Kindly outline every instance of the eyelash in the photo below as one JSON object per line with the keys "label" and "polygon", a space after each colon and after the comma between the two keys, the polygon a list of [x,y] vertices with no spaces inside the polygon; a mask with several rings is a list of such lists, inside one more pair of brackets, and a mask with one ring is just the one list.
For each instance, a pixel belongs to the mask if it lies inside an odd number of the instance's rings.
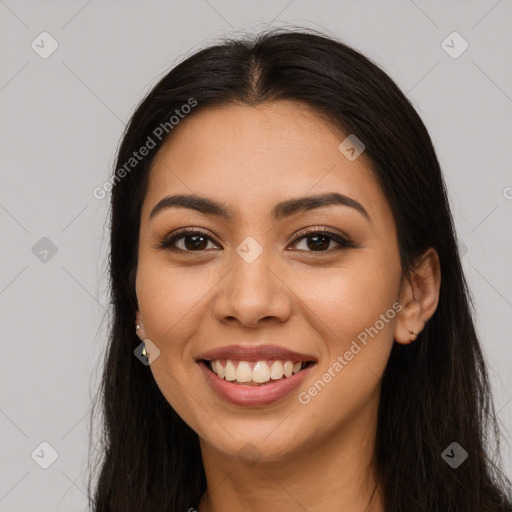
{"label": "eyelash", "polygon": [[[330,254],[344,248],[354,248],[355,246],[350,239],[335,232],[331,231],[326,227],[321,228],[305,229],[297,233],[297,237],[291,244],[295,244],[304,239],[314,236],[322,235],[326,236],[339,244],[340,247],[323,251],[316,251],[310,250],[301,252],[322,253]],[[208,233],[198,228],[191,229],[189,228],[184,228],[171,234],[173,236],[168,236],[161,239],[155,249],[166,249],[184,253],[186,252],[191,253],[198,252],[196,253],[206,252],[206,250],[191,251],[189,250],[179,249],[172,246],[176,241],[189,235],[201,235],[216,243],[208,234]]]}

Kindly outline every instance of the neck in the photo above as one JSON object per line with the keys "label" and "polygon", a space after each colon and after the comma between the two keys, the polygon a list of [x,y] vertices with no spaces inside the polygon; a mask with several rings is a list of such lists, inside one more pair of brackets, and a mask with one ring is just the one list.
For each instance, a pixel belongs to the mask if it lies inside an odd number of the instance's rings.
{"label": "neck", "polygon": [[384,512],[382,500],[371,464],[375,446],[376,420],[376,408],[369,407],[367,411],[362,411],[356,420],[331,433],[320,442],[299,447],[285,458],[270,460],[264,457],[250,466],[219,452],[201,438],[201,448],[207,483],[207,489],[200,501],[198,512],[218,512],[228,510],[243,510],[247,512],[267,512],[270,508],[285,512],[304,510],[311,512],[338,512],[342,510],[353,512]]}

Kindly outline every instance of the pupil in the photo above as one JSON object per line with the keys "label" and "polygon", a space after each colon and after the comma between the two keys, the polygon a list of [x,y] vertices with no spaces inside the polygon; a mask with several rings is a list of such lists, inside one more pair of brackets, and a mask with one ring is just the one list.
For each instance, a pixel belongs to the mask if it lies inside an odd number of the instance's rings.
{"label": "pupil", "polygon": [[318,241],[319,239],[323,239],[323,242],[310,244],[308,241],[308,248],[314,250],[322,249],[326,249],[329,247],[330,239],[325,235],[315,235],[307,238],[309,238],[309,240],[314,240]]}
{"label": "pupil", "polygon": [[[202,235],[190,235],[185,238],[185,246],[186,246],[188,250],[201,249],[206,247],[206,237]],[[192,239],[195,241],[190,244],[187,242]],[[197,243],[197,239],[202,239],[202,242]]]}

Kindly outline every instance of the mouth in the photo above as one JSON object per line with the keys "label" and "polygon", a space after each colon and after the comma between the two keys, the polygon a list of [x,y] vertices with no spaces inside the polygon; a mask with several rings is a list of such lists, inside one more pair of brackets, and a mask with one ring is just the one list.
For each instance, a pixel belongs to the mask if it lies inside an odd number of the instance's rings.
{"label": "mouth", "polygon": [[264,386],[274,382],[289,378],[298,373],[316,364],[314,360],[306,361],[280,360],[262,360],[256,362],[226,359],[217,359],[213,360],[201,359],[198,361],[206,366],[208,370],[218,377],[234,384],[246,386]]}
{"label": "mouth", "polygon": [[304,382],[310,372],[317,363],[311,360],[305,361],[281,360],[240,361],[231,359],[221,360],[198,359],[197,363],[211,389],[222,399],[234,405],[248,407],[269,406],[283,400]]}
{"label": "mouth", "polygon": [[242,345],[238,344],[216,348],[198,355],[196,361],[211,388],[219,396],[225,400],[239,406],[266,406],[282,400],[302,383],[317,363],[317,359],[312,355],[303,354],[277,345]]}

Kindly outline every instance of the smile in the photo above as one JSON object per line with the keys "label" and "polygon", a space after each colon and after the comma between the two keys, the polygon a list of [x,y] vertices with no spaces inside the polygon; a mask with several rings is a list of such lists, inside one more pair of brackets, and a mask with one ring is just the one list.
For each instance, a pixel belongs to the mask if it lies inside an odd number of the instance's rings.
{"label": "smile", "polygon": [[237,406],[267,406],[282,400],[291,394],[305,379],[316,363],[312,361],[308,362],[276,361],[259,361],[255,362],[228,360],[199,360],[198,364],[210,387],[221,399]]}

